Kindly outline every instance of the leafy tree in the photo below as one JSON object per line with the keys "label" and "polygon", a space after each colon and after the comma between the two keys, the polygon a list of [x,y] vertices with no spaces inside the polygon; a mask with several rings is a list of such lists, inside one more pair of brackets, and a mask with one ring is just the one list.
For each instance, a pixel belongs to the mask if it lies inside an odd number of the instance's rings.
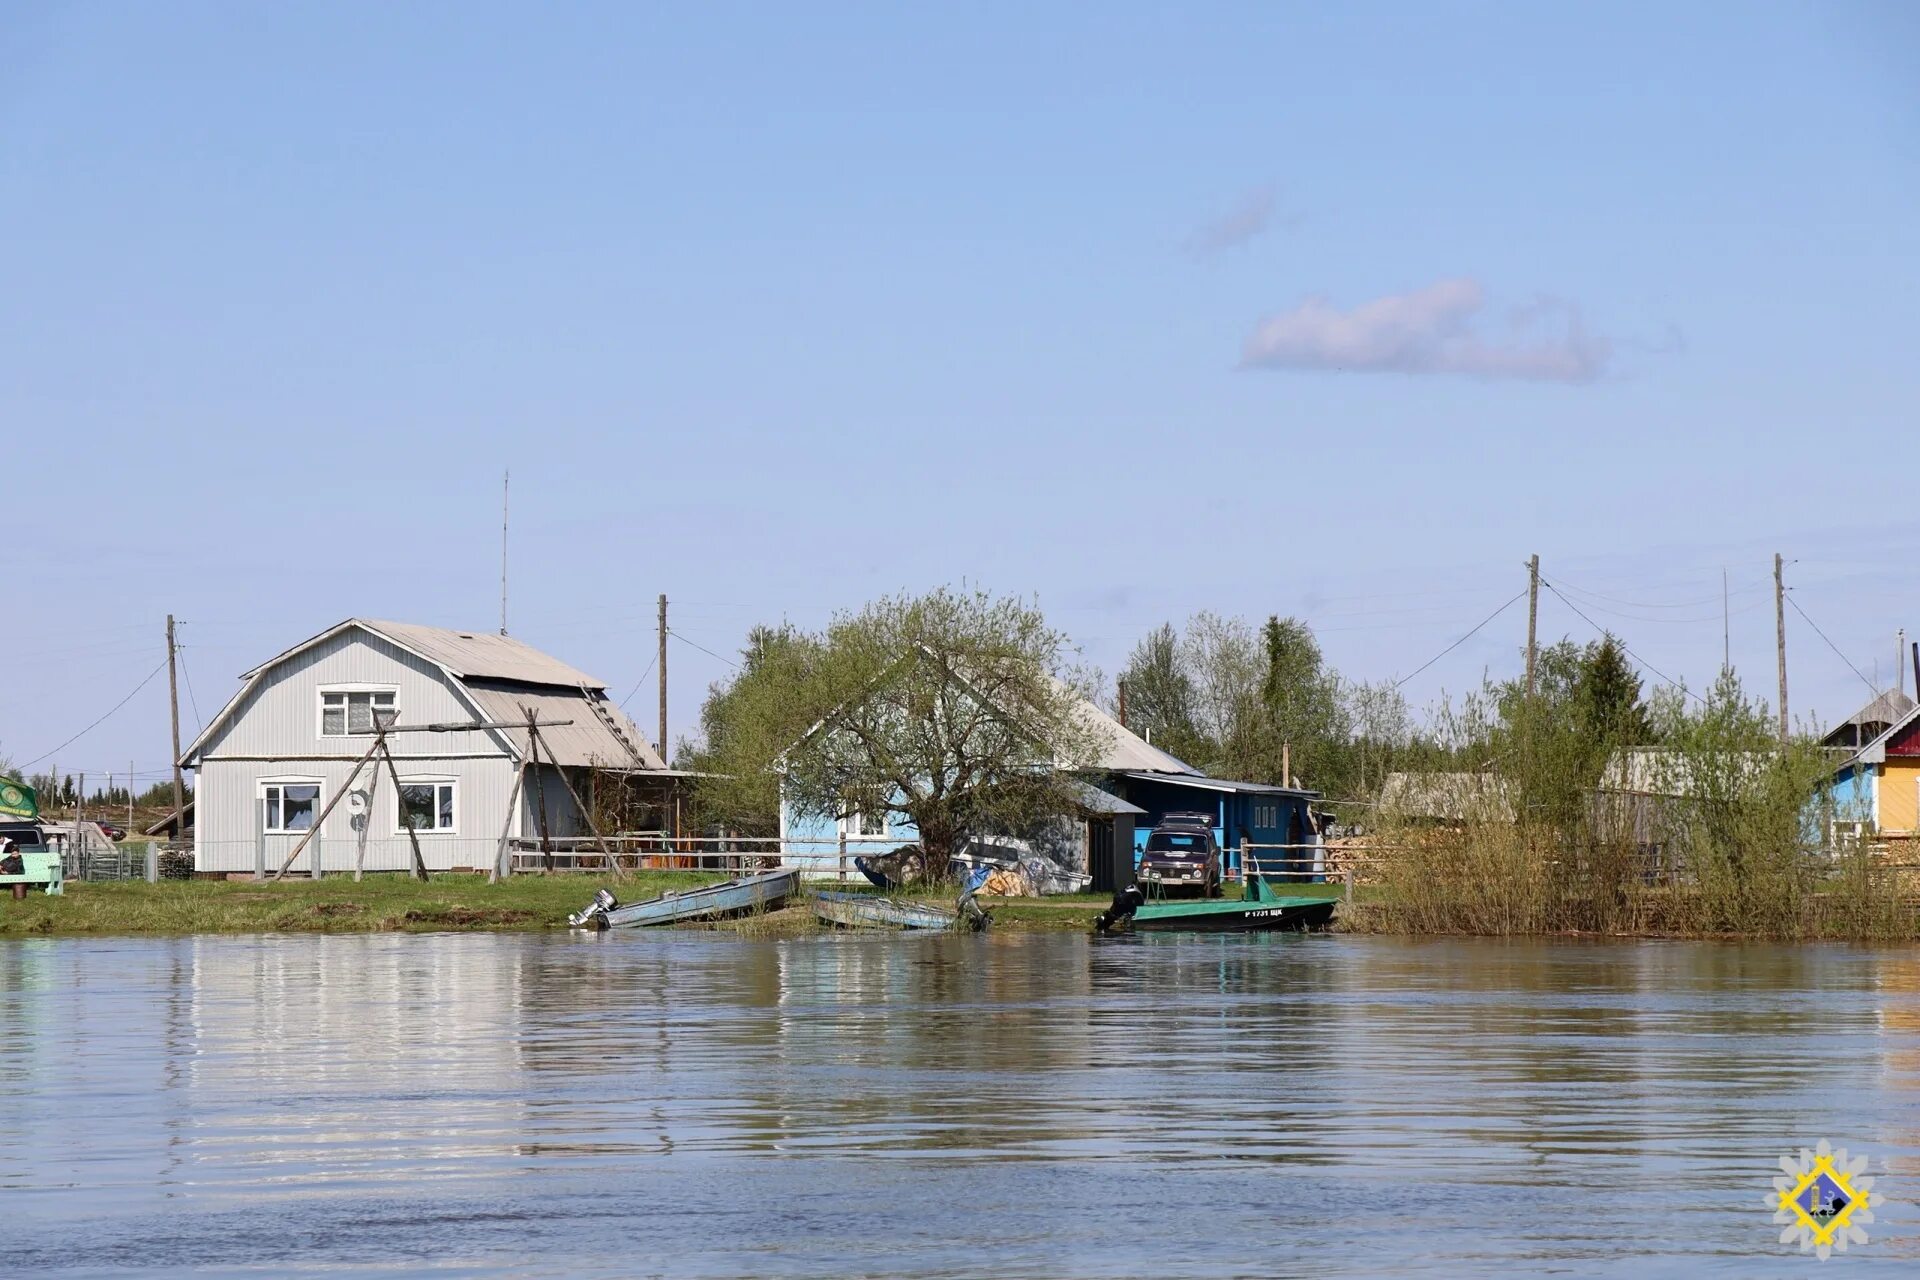
{"label": "leafy tree", "polygon": [[1047,626],[1041,612],[1016,599],[940,589],[921,596],[888,597],[836,618],[820,636],[792,636],[778,665],[714,688],[703,716],[710,767],[740,779],[778,777],[777,786],[747,782],[739,794],[770,810],[781,792],[797,815],[821,819],[888,813],[906,819],[918,829],[928,868],[944,868],[949,855],[975,833],[1022,833],[1071,810],[1075,800],[1067,770],[1093,757],[1097,730],[1081,713],[1064,637]]}
{"label": "leafy tree", "polygon": [[779,776],[771,766],[785,750],[802,737],[823,714],[811,687],[825,647],[822,640],[784,624],[778,627],[756,626],[749,633],[738,672],[729,680],[713,683],[701,711],[702,741],[696,745],[683,740],[676,754],[676,766],[709,775],[698,780],[693,792],[693,809],[701,824],[718,824],[746,834],[768,836],[778,832]]}
{"label": "leafy tree", "polygon": [[1121,677],[1127,688],[1128,728],[1147,737],[1153,744],[1190,763],[1209,758],[1214,752],[1196,726],[1196,689],[1182,657],[1178,635],[1171,624],[1163,624],[1148,633],[1135,648]]}

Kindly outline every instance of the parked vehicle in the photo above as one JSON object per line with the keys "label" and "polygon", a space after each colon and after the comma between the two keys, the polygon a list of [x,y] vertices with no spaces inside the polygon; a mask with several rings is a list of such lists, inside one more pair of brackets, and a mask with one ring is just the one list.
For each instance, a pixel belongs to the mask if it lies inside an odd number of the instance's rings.
{"label": "parked vehicle", "polygon": [[127,829],[107,822],[100,822],[96,824],[109,839],[117,843],[125,839],[128,834]]}
{"label": "parked vehicle", "polygon": [[1186,895],[1214,898],[1221,896],[1223,876],[1221,850],[1211,828],[1211,814],[1177,812],[1168,814],[1150,831],[1135,879],[1149,893],[1159,890],[1159,896]]}

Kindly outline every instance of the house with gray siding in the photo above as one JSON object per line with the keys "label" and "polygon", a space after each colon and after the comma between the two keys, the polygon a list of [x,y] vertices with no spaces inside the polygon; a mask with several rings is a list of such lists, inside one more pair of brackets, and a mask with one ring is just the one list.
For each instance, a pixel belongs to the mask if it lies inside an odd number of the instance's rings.
{"label": "house with gray siding", "polygon": [[[591,781],[603,771],[671,777],[653,746],[608,697],[605,683],[508,636],[354,618],[302,642],[241,676],[242,687],[185,751],[181,764],[195,772],[195,870],[215,874],[276,869],[344,788],[348,788],[291,870],[309,874],[317,857],[322,870],[408,870],[410,826],[429,870],[485,869],[495,864],[504,837],[535,838],[543,806],[550,835],[586,835],[586,825],[558,771],[589,804]],[[386,723],[398,786],[385,769],[353,771],[372,743],[375,717]],[[529,735],[503,725],[523,723],[531,711],[541,723],[541,765],[521,771]]]}

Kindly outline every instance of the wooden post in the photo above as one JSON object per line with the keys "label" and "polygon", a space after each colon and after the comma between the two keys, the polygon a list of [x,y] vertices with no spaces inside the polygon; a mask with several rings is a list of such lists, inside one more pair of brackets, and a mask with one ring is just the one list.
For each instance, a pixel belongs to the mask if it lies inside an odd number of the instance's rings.
{"label": "wooden post", "polygon": [[[384,761],[396,794],[396,812],[401,818],[408,837],[412,860],[412,874],[414,879],[423,883],[430,879],[415,831],[411,823],[405,821],[402,787],[395,764],[386,743],[385,728],[376,709],[373,714],[376,737],[376,748]],[[373,821],[370,805],[369,824]]]}
{"label": "wooden post", "polygon": [[[554,768],[568,794],[587,823],[603,856],[616,878],[625,880],[626,871],[619,865],[611,848],[599,829],[596,821],[566,775],[564,767],[555,760]],[[529,734],[537,737],[538,731],[531,716],[529,720]],[[551,752],[547,751],[548,759],[552,760]]]}
{"label": "wooden post", "polygon": [[174,615],[168,614],[166,624],[167,655],[168,659],[172,754],[171,762],[174,805],[177,817],[176,831],[184,830],[184,789],[180,763],[181,748],[180,743],[177,667],[176,625]]}
{"label": "wooden post", "polygon": [[1777,552],[1774,558],[1774,571],[1776,594],[1776,618],[1779,697],[1779,727],[1780,739],[1783,746],[1788,743],[1790,726],[1788,704],[1788,686],[1786,660],[1786,642],[1784,626],[1784,604],[1783,559]]}
{"label": "wooden post", "polygon": [[1529,703],[1533,699],[1536,689],[1537,628],[1537,617],[1539,582],[1539,555],[1534,553],[1529,560],[1529,596],[1526,664],[1526,693]]}
{"label": "wooden post", "polygon": [[523,754],[507,799],[506,813],[496,851],[494,866],[489,876],[489,883],[498,883],[500,879],[512,875],[511,854],[509,842],[511,830],[524,785],[527,768],[527,753]]}
{"label": "wooden post", "polygon": [[663,592],[658,598],[658,646],[656,660],[658,671],[658,753],[663,763],[669,763],[668,724],[668,689],[667,618],[668,600]]}
{"label": "wooden post", "polygon": [[[380,735],[356,763],[343,786],[336,790],[311,827],[289,853],[281,866],[270,879],[277,882],[283,877],[310,840],[315,839],[325,821],[342,798],[352,787],[360,772],[380,749],[384,738]],[[264,818],[259,825],[264,833]],[[264,871],[264,854],[261,859],[261,866]]]}
{"label": "wooden post", "polygon": [[838,858],[837,863],[839,880],[843,882],[847,879],[846,869],[847,847],[847,838],[844,829],[839,832],[838,841]]}
{"label": "wooden post", "polygon": [[1121,728],[1128,728],[1127,680],[1120,678],[1117,682],[1117,718]]}
{"label": "wooden post", "polygon": [[356,883],[363,879],[364,869],[364,861],[368,840],[371,834],[375,801],[377,795],[378,775],[377,770],[372,777],[373,784],[367,792],[367,810],[356,832],[356,846],[353,878]]}
{"label": "wooden post", "polygon": [[529,708],[526,713],[528,722],[528,754],[533,771],[536,793],[540,843],[543,857],[543,870],[550,875],[554,869],[549,827],[544,792],[544,784],[540,768],[540,753],[534,712]]}

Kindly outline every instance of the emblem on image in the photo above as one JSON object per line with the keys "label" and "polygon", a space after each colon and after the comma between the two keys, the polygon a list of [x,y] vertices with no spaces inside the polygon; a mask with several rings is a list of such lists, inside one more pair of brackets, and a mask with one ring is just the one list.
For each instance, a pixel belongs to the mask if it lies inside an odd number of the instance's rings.
{"label": "emblem on image", "polygon": [[1775,1193],[1767,1198],[1767,1207],[1774,1210],[1773,1222],[1782,1225],[1780,1244],[1798,1242],[1802,1253],[1812,1251],[1824,1262],[1835,1249],[1844,1253],[1850,1244],[1866,1244],[1869,1238],[1863,1226],[1874,1222],[1873,1206],[1884,1202],[1884,1198],[1872,1190],[1874,1178],[1864,1176],[1869,1161],[1864,1155],[1850,1161],[1845,1148],[1835,1150],[1824,1138],[1813,1151],[1802,1148],[1797,1158],[1783,1155],[1779,1162],[1785,1176],[1773,1178]]}

